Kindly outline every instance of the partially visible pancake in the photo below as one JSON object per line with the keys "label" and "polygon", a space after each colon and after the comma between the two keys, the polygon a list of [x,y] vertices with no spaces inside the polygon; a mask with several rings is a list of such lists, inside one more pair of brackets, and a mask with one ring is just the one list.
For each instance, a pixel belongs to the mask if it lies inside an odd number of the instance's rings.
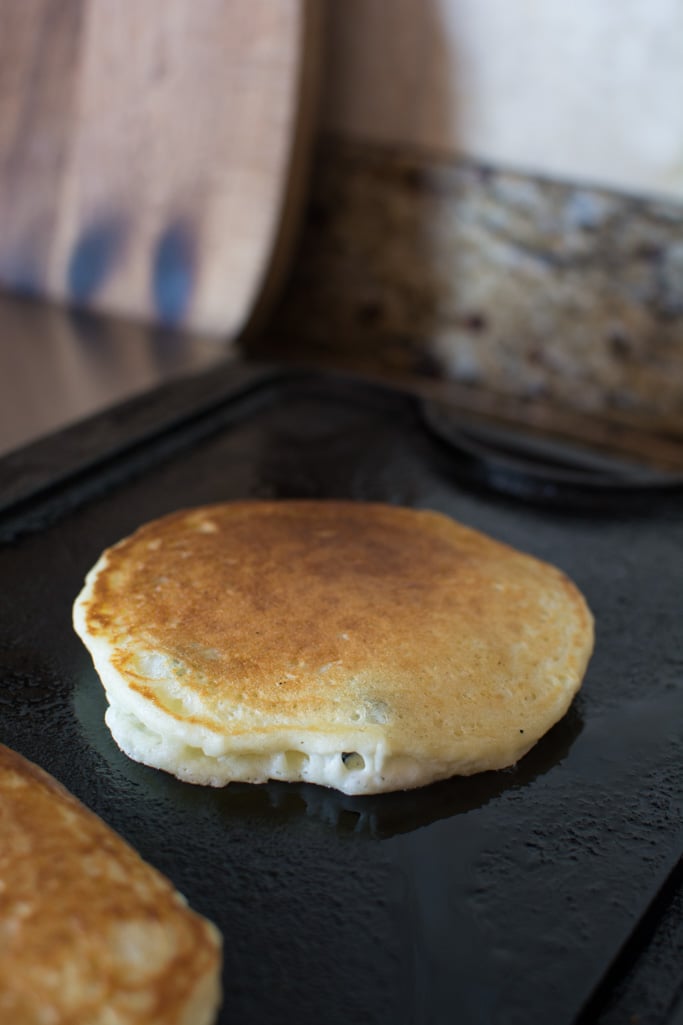
{"label": "partially visible pancake", "polygon": [[0,744],[0,1021],[5,1025],[209,1025],[214,1021],[220,997],[221,937],[213,925],[190,910],[171,884],[50,776],[13,751]]}
{"label": "partially visible pancake", "polygon": [[443,777],[505,767],[517,761],[566,711],[581,682],[593,643],[592,617],[579,591],[560,571],[437,513],[376,504],[329,501],[234,502],[175,513],[145,526],[104,553],[90,573],[74,608],[74,626],[92,655],[110,704],[105,718],[116,742],[130,757],[192,782],[220,786],[232,781],[307,780],[357,795],[416,787]]}

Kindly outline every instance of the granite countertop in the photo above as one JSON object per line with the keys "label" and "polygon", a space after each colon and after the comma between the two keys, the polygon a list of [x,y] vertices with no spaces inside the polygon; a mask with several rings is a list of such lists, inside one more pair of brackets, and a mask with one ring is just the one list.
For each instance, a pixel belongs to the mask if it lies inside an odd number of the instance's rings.
{"label": "granite countertop", "polygon": [[435,391],[461,409],[484,412],[543,430],[598,440],[606,433],[630,452],[647,447],[654,462],[683,468],[683,206],[675,203],[623,195],[597,188],[554,181],[425,152],[329,136],[319,144],[307,219],[288,285],[267,334],[249,345],[253,355],[335,365],[412,382],[416,388]]}

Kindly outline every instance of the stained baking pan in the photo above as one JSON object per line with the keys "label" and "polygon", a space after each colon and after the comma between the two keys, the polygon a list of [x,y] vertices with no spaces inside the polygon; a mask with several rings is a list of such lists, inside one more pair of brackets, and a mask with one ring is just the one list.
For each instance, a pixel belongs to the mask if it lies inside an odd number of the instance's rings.
{"label": "stained baking pan", "polygon": [[[682,779],[683,693],[682,611],[683,496],[657,487],[643,503],[592,512],[585,501],[544,505],[483,488],[458,472],[458,459],[425,426],[424,411],[407,395],[334,376],[227,367],[96,417],[83,432],[65,431],[0,461],[0,739],[45,767],[173,880],[196,908],[215,920],[225,936],[224,1003],[220,1022],[383,1023],[612,1023],[639,1012],[643,1023],[673,1022],[683,974],[670,946],[681,939],[679,858],[683,849]],[[353,799],[311,785],[230,786],[221,791],[194,787],[130,762],[118,751],[103,724],[104,698],[88,656],[70,627],[71,606],[86,571],[104,548],[145,521],[180,507],[245,497],[341,497],[435,508],[564,568],[583,590],[596,616],[597,644],[582,691],[567,716],[514,768],[399,794]]]}

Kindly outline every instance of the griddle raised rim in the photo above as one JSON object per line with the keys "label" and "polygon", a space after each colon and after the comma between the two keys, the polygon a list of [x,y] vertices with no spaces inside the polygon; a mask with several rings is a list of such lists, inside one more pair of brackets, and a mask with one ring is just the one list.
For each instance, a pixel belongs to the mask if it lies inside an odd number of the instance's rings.
{"label": "griddle raised rim", "polygon": [[163,439],[190,430],[196,424],[200,438],[202,421],[207,421],[207,430],[220,429],[222,423],[212,426],[210,420],[244,401],[267,402],[277,388],[284,386],[319,386],[349,398],[351,393],[409,403],[418,408],[418,397],[392,385],[369,381],[361,376],[313,367],[287,367],[280,365],[227,361],[224,365],[173,381],[97,413],[0,457],[0,520],[20,517],[23,511],[38,499],[92,473],[100,472],[107,463],[128,458],[148,447],[154,447]]}
{"label": "griddle raised rim", "polygon": [[224,403],[283,378],[283,372],[268,366],[254,367],[226,361],[222,366],[165,384],[98,412],[0,457],[0,515],[4,515],[52,488],[64,484],[77,475],[95,469],[106,460],[124,456],[135,448],[151,442],[196,417],[204,415]]}

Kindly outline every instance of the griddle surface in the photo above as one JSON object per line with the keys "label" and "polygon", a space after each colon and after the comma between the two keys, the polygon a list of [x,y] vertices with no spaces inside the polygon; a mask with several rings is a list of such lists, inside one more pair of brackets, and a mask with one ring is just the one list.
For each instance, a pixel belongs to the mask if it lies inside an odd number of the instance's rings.
{"label": "griddle surface", "polygon": [[[224,1005],[220,1021],[253,1025],[284,1020],[327,1025],[435,1023],[574,1023],[676,865],[682,844],[683,654],[681,650],[683,503],[679,495],[662,496],[647,509],[591,512],[540,508],[460,486],[456,465],[422,428],[417,410],[406,397],[323,378],[282,379],[225,401],[120,455],[24,501],[0,522],[0,739],[49,770],[175,882],[193,906],[217,922],[225,937]],[[131,762],[117,750],[103,723],[104,697],[89,657],[70,626],[71,606],[88,568],[106,547],[148,520],[181,507],[244,497],[340,497],[434,508],[563,568],[583,590],[596,616],[597,643],[583,689],[569,713],[515,769],[442,783],[418,792],[352,799],[308,785],[231,786],[219,791],[193,787]]]}

